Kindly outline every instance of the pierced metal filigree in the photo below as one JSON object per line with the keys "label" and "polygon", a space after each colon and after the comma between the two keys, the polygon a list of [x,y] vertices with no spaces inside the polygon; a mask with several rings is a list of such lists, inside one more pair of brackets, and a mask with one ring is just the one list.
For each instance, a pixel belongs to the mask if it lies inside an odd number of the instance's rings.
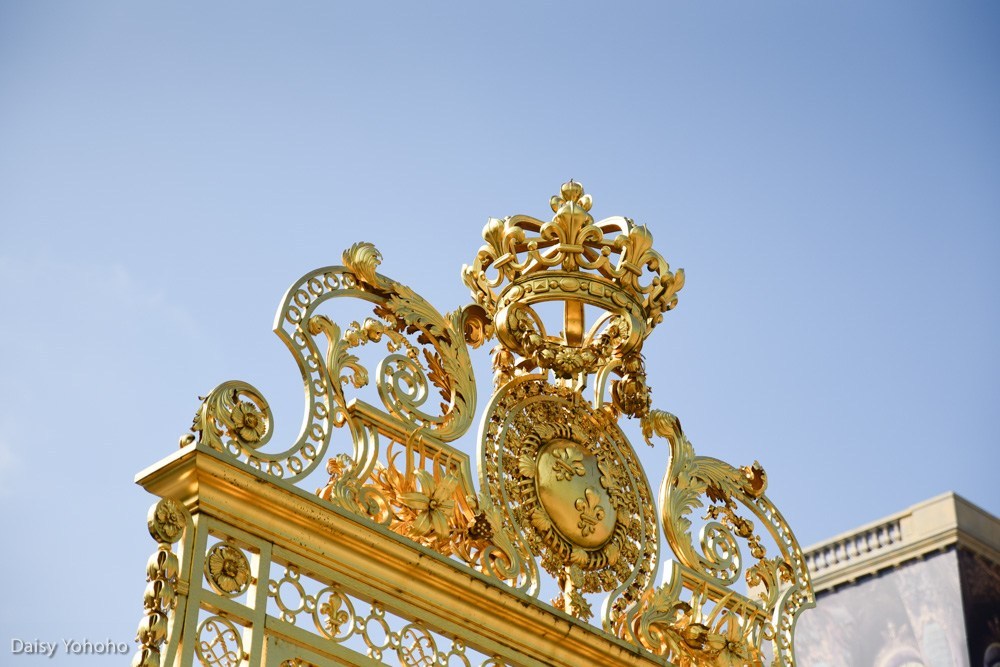
{"label": "pierced metal filigree", "polygon": [[[275,418],[261,391],[244,381],[225,381],[204,397],[182,446],[226,468],[287,490],[326,462],[327,479],[302,513],[347,521],[417,559],[472,568],[458,573],[533,606],[546,581],[559,587],[547,616],[581,629],[590,621],[631,644],[644,659],[687,665],[794,665],[793,633],[796,617],[814,601],[802,554],[786,522],[766,497],[767,477],[759,463],[739,468],[695,453],[675,417],[653,408],[642,347],[650,334],[676,302],[685,277],[653,249],[650,230],[620,216],[594,221],[592,197],[571,180],[550,200],[551,221],[521,215],[489,220],[482,232],[484,243],[462,275],[474,302],[444,315],[407,286],[378,272],[383,257],[371,243],[356,243],[342,253],[342,264],[311,271],[291,285],[278,310],[273,329],[292,353],[305,384],[305,419],[294,443],[272,449]],[[261,647],[260,628],[284,624],[340,646],[346,640],[363,643],[368,657],[408,665],[472,664],[457,630],[451,634],[423,621],[410,599],[394,617],[371,591],[360,594],[317,565],[307,577],[284,552],[284,574],[268,576],[270,549],[235,530],[220,543],[198,542],[201,557],[186,569],[204,588],[202,612],[214,614],[198,627],[195,654],[206,665],[235,665],[246,659],[241,633],[254,637],[245,650]],[[191,519],[179,503],[164,500],[150,512],[149,531],[161,544],[144,628],[140,664],[153,665],[164,639],[176,561],[171,549]],[[669,443],[671,458],[657,498],[619,421],[626,416],[639,418],[648,445],[658,436]],[[493,390],[480,422],[476,458],[455,444],[472,426],[478,394],[468,350],[492,342]],[[282,644],[273,663],[313,664],[317,659]],[[364,305],[364,315],[337,320],[334,305]],[[226,476],[220,473],[219,490],[211,510],[226,515]],[[499,664],[506,648],[499,643],[481,656],[481,664]],[[660,561],[660,528],[674,558]],[[232,624],[242,605],[265,604],[271,611],[255,608]],[[346,445],[330,451],[334,432],[343,434]],[[298,535],[289,549],[304,548],[309,536]],[[298,526],[300,515],[286,510],[282,517]],[[552,305],[563,317],[550,322]],[[664,584],[653,584],[662,566]]]}
{"label": "pierced metal filigree", "polygon": [[[713,458],[696,456],[676,417],[663,411],[652,411],[642,423],[647,440],[655,435],[668,439],[672,455],[660,494],[661,515],[667,541],[680,562],[672,563],[668,585],[647,592],[638,606],[630,610],[620,631],[651,650],[666,655],[679,665],[724,664],[763,664],[766,643],[772,646],[774,665],[794,665],[792,633],[797,616],[814,601],[802,552],[782,516],[766,497],[767,476],[759,463],[737,468]],[[697,543],[692,532],[691,513],[705,506],[704,523]],[[731,588],[742,572],[751,595],[743,596]],[[778,554],[770,558],[761,536],[766,534],[777,544]],[[755,562],[748,567],[743,567],[743,544]],[[757,531],[755,520],[763,527],[764,533]]]}
{"label": "pierced metal filigree", "polygon": [[[357,243],[343,254],[344,266],[329,267],[306,274],[289,289],[278,312],[274,330],[294,355],[304,379],[307,405],[306,418],[297,441],[282,453],[263,452],[273,433],[273,414],[260,391],[243,381],[221,383],[204,399],[192,426],[200,441],[219,451],[226,452],[274,476],[290,480],[300,479],[316,468],[329,444],[332,428],[350,425],[355,438],[355,451],[349,477],[356,481],[366,479],[378,455],[371,429],[398,423],[405,424],[405,436],[416,427],[444,443],[462,435],[471,424],[475,403],[475,388],[466,346],[466,331],[473,332],[482,319],[474,308],[443,316],[411,289],[375,272],[382,256],[370,243]],[[364,387],[371,377],[351,349],[384,339],[391,354],[379,366],[374,380],[386,411],[366,410],[350,405],[343,386]],[[332,298],[354,297],[374,304],[377,318],[354,324],[345,331],[316,309]],[[439,415],[425,409],[429,383],[439,391],[444,401]],[[425,347],[418,348],[403,337],[405,333],[414,333]]]}
{"label": "pierced metal filigree", "polygon": [[235,625],[226,618],[219,616],[212,616],[204,620],[198,628],[195,648],[195,652],[201,664],[205,667],[237,667],[244,659],[243,644],[241,634]]}
{"label": "pierced metal filigree", "polygon": [[[419,621],[405,621],[387,610],[382,602],[361,600],[336,585],[323,584],[303,573],[295,565],[287,565],[280,579],[271,579],[268,583],[268,595],[279,611],[281,621],[298,625],[300,618],[311,619],[315,632],[339,644],[362,643],[367,656],[373,660],[415,667],[438,665],[462,665],[470,667],[479,652],[469,648],[461,639],[448,637]],[[483,665],[504,665],[496,656],[483,661]],[[308,628],[308,621],[300,627]]]}

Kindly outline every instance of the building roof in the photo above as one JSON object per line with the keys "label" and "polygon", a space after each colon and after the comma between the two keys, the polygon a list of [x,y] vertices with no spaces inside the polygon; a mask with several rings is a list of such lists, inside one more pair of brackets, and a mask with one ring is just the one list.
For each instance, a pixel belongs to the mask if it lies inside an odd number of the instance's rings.
{"label": "building roof", "polygon": [[1000,519],[951,491],[912,506],[903,511],[865,525],[814,545],[805,550],[805,559],[811,575],[814,590],[819,593],[922,557],[957,546],[965,548],[994,562],[1000,563]]}

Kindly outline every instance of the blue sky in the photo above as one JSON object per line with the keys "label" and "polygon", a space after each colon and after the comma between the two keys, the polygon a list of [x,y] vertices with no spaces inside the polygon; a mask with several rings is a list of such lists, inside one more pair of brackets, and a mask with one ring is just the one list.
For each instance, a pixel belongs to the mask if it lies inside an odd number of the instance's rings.
{"label": "blue sky", "polygon": [[[383,269],[449,311],[469,299],[458,271],[474,257],[487,216],[546,215],[548,198],[571,176],[593,193],[595,216],[626,215],[651,228],[659,252],[688,275],[679,303],[645,345],[656,406],[678,414],[698,452],[741,464],[758,458],[769,472],[770,492],[805,546],[950,489],[999,514],[997,416],[1000,397],[1000,7],[994,2],[635,3],[613,8],[601,3],[439,4],[20,2],[0,1],[0,519],[7,546],[0,556],[5,585],[0,621],[4,655],[12,638],[130,640],[140,616],[145,559],[153,547],[143,524],[150,497],[132,483],[133,474],[172,452],[202,396],[221,380],[244,379],[262,388],[289,438],[301,413],[299,373],[269,326],[285,287],[312,268],[338,263],[341,251],[357,240],[372,240],[384,253]],[[665,462],[665,447],[643,453],[654,486]]]}

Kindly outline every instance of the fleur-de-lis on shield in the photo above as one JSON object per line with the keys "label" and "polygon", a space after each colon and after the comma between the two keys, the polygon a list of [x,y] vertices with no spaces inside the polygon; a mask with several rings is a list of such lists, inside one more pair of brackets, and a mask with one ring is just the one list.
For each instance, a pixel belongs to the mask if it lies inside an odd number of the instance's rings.
{"label": "fleur-de-lis on shield", "polygon": [[583,464],[583,456],[579,449],[575,447],[562,447],[551,450],[554,458],[553,469],[557,481],[566,481],[571,479],[575,476],[581,476],[585,475],[585,468]]}
{"label": "fleur-de-lis on shield", "polygon": [[580,520],[576,526],[580,529],[582,537],[586,537],[594,533],[596,524],[603,520],[605,516],[605,509],[599,503],[599,498],[595,490],[588,486],[585,491],[585,497],[576,499],[574,507],[580,512]]}

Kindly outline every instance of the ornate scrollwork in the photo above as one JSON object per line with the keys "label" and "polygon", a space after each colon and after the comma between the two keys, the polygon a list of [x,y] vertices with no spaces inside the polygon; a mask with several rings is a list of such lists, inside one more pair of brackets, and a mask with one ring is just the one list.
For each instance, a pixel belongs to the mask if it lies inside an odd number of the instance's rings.
{"label": "ornate scrollwork", "polygon": [[[281,620],[311,633],[309,619],[318,634],[327,640],[356,649],[363,646],[368,657],[383,664],[421,665],[463,665],[470,667],[477,651],[468,647],[460,638],[448,636],[418,619],[404,619],[391,611],[380,601],[356,597],[336,584],[322,582],[288,563],[281,578],[268,580],[268,596],[280,612]],[[482,665],[505,665],[498,657],[483,659]]]}
{"label": "ornate scrollwork", "polygon": [[240,632],[232,622],[221,616],[216,615],[205,619],[198,628],[196,635],[195,652],[201,664],[205,667],[235,667],[243,662],[245,656]]}
{"label": "ornate scrollwork", "polygon": [[[678,667],[703,667],[707,666],[734,667],[763,667],[765,656],[760,644],[774,638],[773,629],[754,605],[738,600],[733,592],[723,593],[720,598],[707,582],[691,589],[696,584],[682,575],[675,566],[669,584],[647,591],[635,609],[630,611],[627,618],[631,634],[644,646],[655,653],[665,656]],[[680,599],[686,586],[691,594],[687,602]],[[779,661],[772,664],[788,664]]]}
{"label": "ornate scrollwork", "polygon": [[[296,441],[281,451],[269,451],[275,424],[268,402],[254,386],[241,381],[224,382],[203,399],[193,426],[199,443],[286,482],[301,480],[325,458],[329,481],[316,491],[321,499],[369,519],[404,538],[459,561],[524,594],[538,596],[543,571],[556,580],[560,590],[552,605],[577,619],[590,620],[594,598],[604,598],[598,615],[603,628],[679,665],[760,664],[770,641],[777,664],[793,664],[792,633],[796,617],[812,600],[802,554],[784,520],[766,497],[767,478],[759,463],[738,469],[712,458],[696,456],[674,416],[652,409],[642,345],[684,286],[684,271],[673,272],[653,247],[650,231],[621,216],[595,222],[590,213],[593,201],[580,184],[570,180],[550,202],[554,215],[550,222],[522,215],[490,220],[483,231],[484,245],[462,275],[476,302],[444,315],[408,287],[377,272],[383,258],[371,243],[356,243],[342,254],[343,264],[309,272],[287,290],[273,328],[295,357],[305,388],[306,416]],[[375,660],[394,651],[403,664],[439,664],[448,657],[436,647],[439,638],[417,624],[391,632],[378,604],[366,615],[333,584],[314,594],[306,593],[291,566],[283,579],[270,582],[268,593],[287,623],[306,612],[326,639],[363,638]],[[452,445],[472,424],[477,393],[468,351],[493,339],[494,390],[478,435],[479,484],[474,484],[469,455]],[[640,417],[646,442],[659,435],[669,441],[671,458],[659,495],[659,515],[647,477],[618,423],[622,416]],[[233,544],[219,543],[206,556],[204,574],[215,593],[235,600],[252,581],[246,555]],[[319,308],[340,297],[367,302],[371,315],[339,323]],[[155,538],[170,543],[182,530],[166,505],[157,516]],[[660,525],[677,560],[667,563],[667,584],[656,587]],[[334,428],[349,433],[353,449],[326,456]],[[541,316],[548,304],[562,307],[561,332]],[[224,623],[214,621],[212,647],[231,635]],[[592,383],[595,398],[588,404],[582,393]],[[735,593],[741,574],[750,594]],[[385,351],[377,365],[368,361],[376,350]],[[589,326],[584,315],[598,311]]]}
{"label": "ornate scrollwork", "polygon": [[[329,267],[306,274],[289,289],[277,314],[274,330],[293,353],[303,377],[307,403],[306,418],[296,442],[282,453],[264,452],[273,432],[273,416],[261,392],[249,384],[235,380],[221,384],[204,399],[192,426],[202,442],[221,452],[226,452],[274,476],[294,481],[313,471],[329,445],[332,428],[350,425],[356,448],[347,475],[357,481],[367,478],[377,456],[377,438],[370,420],[359,419],[343,389],[346,384],[358,389],[369,384],[370,374],[351,349],[385,340],[390,355],[376,369],[375,382],[388,417],[406,423],[407,434],[417,428],[445,443],[462,435],[470,426],[475,404],[475,387],[466,347],[466,335],[481,342],[488,327],[480,309],[470,308],[444,316],[406,286],[376,273],[381,257],[373,245],[359,242],[343,253],[344,266]],[[374,316],[343,330],[316,309],[331,298],[352,297],[374,303]],[[432,384],[444,400],[439,413],[426,409]],[[408,335],[414,334],[422,348],[409,342]]]}
{"label": "ornate scrollwork", "polygon": [[[661,489],[660,500],[663,526],[669,545],[680,561],[673,564],[669,585],[646,593],[638,605],[628,613],[623,633],[680,664],[762,664],[762,641],[773,642],[775,665],[794,665],[792,633],[797,615],[813,603],[808,574],[800,549],[786,523],[765,495],[767,477],[759,463],[737,469],[717,459],[696,456],[676,417],[661,411],[651,411],[642,425],[647,442],[654,434],[668,439],[672,457]],[[747,514],[756,518],[776,544],[780,553],[770,558],[753,521]],[[705,522],[696,545],[690,515],[698,507],[706,507]],[[742,571],[752,597],[745,597],[730,589]],[[741,543],[756,562],[743,569]],[[691,596],[688,601],[681,600],[685,591]]]}

